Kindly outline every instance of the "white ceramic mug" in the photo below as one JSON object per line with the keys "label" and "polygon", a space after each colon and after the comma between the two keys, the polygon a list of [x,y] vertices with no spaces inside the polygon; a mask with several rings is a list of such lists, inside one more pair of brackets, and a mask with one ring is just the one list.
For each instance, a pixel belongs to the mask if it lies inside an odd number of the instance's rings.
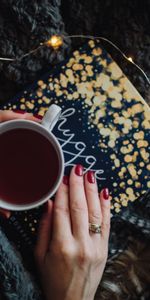
{"label": "white ceramic mug", "polygon": [[10,130],[18,128],[30,129],[39,133],[48,139],[51,143],[55,149],[57,153],[59,161],[59,168],[57,180],[51,190],[39,200],[33,203],[21,204],[19,204],[9,203],[0,198],[0,208],[3,208],[8,210],[19,211],[25,210],[32,209],[46,202],[53,195],[54,195],[58,188],[62,180],[62,179],[64,172],[64,158],[62,150],[59,143],[56,138],[51,131],[55,125],[59,118],[61,113],[61,108],[54,104],[50,106],[50,107],[42,120],[41,124],[39,124],[35,122],[27,120],[15,120],[7,121],[3,123],[0,124],[0,134],[1,134]]}

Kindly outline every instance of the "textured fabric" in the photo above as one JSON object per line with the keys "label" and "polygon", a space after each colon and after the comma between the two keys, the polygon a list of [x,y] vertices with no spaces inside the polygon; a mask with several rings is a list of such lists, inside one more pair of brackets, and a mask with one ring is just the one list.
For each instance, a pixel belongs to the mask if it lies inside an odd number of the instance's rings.
{"label": "textured fabric", "polygon": [[[20,0],[16,1],[12,0],[7,1],[3,0],[0,3],[0,57],[4,57],[17,58],[38,47],[40,43],[46,41],[54,34],[66,35],[63,21],[60,10],[61,0],[40,0],[32,1]],[[5,61],[0,61],[0,102],[1,102],[12,97],[12,90],[15,96],[16,91],[22,89],[22,86],[30,82],[33,82],[41,72],[44,67],[45,71],[49,69],[49,62],[53,65],[64,59],[64,53],[66,53],[70,43],[67,36],[60,51],[54,51],[49,47],[42,47],[32,55],[24,58],[21,62],[21,65],[19,59],[9,63]],[[14,83],[17,82],[17,87]]]}
{"label": "textured fabric", "polygon": [[15,248],[11,245],[4,234],[0,227],[0,294],[2,291],[4,296],[5,294],[6,299],[13,300],[36,300],[41,299],[41,296],[39,290],[33,280],[29,274],[25,269],[22,263],[19,253],[17,253]]}
{"label": "textured fabric", "polygon": [[[64,46],[57,53],[49,49],[42,49],[35,54],[13,63],[0,62],[0,102],[4,102],[12,97],[19,91],[23,89],[27,83],[32,82],[41,74],[46,72],[57,62],[67,57],[72,48],[76,49],[84,43],[86,39],[72,39],[71,44],[67,34],[88,34],[107,37],[115,43],[125,52],[127,56],[131,56],[144,70],[150,77],[150,38],[149,34],[150,22],[150,0],[121,0],[86,0],[67,0],[57,1],[53,0],[35,1],[24,0],[18,1],[6,1],[4,0],[0,2],[0,48],[1,56],[8,57],[17,57],[35,48],[42,41],[48,39],[51,34],[57,33],[66,35]],[[150,87],[146,82],[141,72],[136,69],[133,65],[126,61],[116,49],[104,42],[102,43],[122,68],[124,72],[146,100],[150,103]]]}

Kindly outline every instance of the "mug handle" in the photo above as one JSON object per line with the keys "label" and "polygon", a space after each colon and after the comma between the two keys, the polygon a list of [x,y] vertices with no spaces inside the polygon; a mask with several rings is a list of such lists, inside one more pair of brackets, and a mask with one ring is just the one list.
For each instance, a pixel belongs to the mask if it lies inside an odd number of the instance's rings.
{"label": "mug handle", "polygon": [[47,130],[52,131],[52,130],[56,124],[61,114],[61,109],[58,105],[54,104],[52,104],[49,108],[45,115],[44,116],[41,123]]}

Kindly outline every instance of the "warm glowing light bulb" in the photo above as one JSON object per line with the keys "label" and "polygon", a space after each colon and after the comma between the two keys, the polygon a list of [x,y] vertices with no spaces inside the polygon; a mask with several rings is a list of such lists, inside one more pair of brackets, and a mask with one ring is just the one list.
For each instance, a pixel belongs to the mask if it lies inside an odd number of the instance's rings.
{"label": "warm glowing light bulb", "polygon": [[53,35],[49,40],[45,42],[46,45],[51,47],[55,49],[59,48],[63,43],[62,37],[61,36]]}
{"label": "warm glowing light bulb", "polygon": [[130,62],[134,62],[133,61],[132,57],[128,57],[128,59]]}

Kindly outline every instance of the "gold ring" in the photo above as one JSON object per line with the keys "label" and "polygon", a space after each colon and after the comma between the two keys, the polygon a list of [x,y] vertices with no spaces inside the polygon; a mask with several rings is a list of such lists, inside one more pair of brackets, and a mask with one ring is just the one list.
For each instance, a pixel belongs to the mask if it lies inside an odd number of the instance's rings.
{"label": "gold ring", "polygon": [[101,233],[101,226],[98,224],[93,223],[89,223],[89,231],[93,232],[94,233]]}

